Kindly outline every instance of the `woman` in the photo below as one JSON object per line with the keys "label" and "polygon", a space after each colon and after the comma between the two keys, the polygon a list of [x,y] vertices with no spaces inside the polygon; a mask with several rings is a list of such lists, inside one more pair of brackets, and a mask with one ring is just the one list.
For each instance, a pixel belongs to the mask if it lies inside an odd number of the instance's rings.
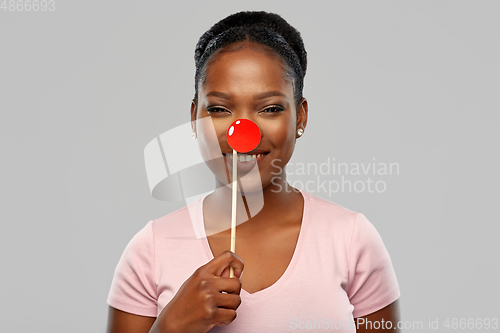
{"label": "woman", "polygon": [[[368,332],[370,327],[397,333],[399,289],[389,256],[376,230],[364,216],[290,186],[286,180],[285,166],[292,156],[296,140],[302,136],[307,125],[308,103],[302,95],[303,81],[307,64],[306,53],[300,34],[278,15],[264,12],[241,12],[229,16],[216,24],[200,38],[196,48],[195,95],[191,105],[191,121],[203,156],[216,178],[217,190],[187,207],[148,223],[129,243],[116,269],[108,301],[109,307],[108,333],[174,332],[287,332],[299,329],[319,329],[325,331],[356,332],[355,317],[358,332]],[[259,212],[237,227],[236,255],[229,251],[230,230],[220,225],[229,225],[231,210],[231,186],[227,176],[232,169],[231,148],[227,143],[226,132],[231,123],[240,118],[252,120],[261,129],[261,140],[257,148],[248,153],[254,161],[238,162],[238,177],[244,176],[240,169],[248,171],[248,164],[258,165],[258,178],[252,177],[243,185],[245,202],[251,204],[263,196],[264,205]],[[208,136],[209,129],[199,125],[201,119],[210,119],[216,135],[215,141]],[[244,214],[247,206],[239,204],[239,214]],[[214,159],[214,146],[223,154]],[[229,277],[229,267],[234,268],[235,278]],[[192,225],[189,211],[195,212]]]}

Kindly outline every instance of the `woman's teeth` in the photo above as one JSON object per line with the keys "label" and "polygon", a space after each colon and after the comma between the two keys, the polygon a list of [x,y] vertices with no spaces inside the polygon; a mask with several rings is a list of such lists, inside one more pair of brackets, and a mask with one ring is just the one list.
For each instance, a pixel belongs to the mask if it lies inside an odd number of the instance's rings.
{"label": "woman's teeth", "polygon": [[[245,155],[247,154],[238,154],[237,156],[237,160],[240,162],[247,162],[255,160],[265,154]],[[227,157],[233,158],[231,157],[234,155],[230,154],[223,154]]]}

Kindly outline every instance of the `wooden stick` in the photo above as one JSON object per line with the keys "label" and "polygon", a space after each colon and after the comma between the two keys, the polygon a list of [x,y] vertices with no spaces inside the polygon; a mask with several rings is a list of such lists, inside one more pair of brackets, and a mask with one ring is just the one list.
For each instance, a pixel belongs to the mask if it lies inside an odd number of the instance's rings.
{"label": "wooden stick", "polygon": [[[237,185],[238,187],[237,178],[237,151],[233,149],[233,159],[232,182],[232,205],[231,228],[231,241],[230,250],[235,254],[235,248],[236,226],[236,214],[237,192]],[[234,270],[232,266],[230,266],[230,276],[231,278],[235,277]]]}

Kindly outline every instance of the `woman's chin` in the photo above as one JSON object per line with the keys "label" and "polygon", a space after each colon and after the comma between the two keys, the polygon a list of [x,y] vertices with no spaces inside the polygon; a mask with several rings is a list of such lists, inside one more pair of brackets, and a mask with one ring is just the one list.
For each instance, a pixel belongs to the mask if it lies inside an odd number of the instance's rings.
{"label": "woman's chin", "polygon": [[[246,195],[262,193],[263,189],[262,184],[260,177],[256,179],[253,179],[249,177],[244,177],[240,179],[238,179],[238,184],[237,191],[241,193],[242,195]],[[233,186],[232,182],[224,184],[223,186],[228,189],[232,191]]]}

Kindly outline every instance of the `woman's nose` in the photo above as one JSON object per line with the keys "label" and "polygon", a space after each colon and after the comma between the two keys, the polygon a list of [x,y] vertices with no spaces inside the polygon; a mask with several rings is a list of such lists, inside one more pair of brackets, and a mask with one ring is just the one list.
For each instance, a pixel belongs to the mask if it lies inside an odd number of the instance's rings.
{"label": "woman's nose", "polygon": [[233,149],[241,153],[245,153],[254,149],[259,145],[262,135],[258,125],[254,122],[246,118],[238,119],[231,124],[227,130],[226,135],[229,146]]}

